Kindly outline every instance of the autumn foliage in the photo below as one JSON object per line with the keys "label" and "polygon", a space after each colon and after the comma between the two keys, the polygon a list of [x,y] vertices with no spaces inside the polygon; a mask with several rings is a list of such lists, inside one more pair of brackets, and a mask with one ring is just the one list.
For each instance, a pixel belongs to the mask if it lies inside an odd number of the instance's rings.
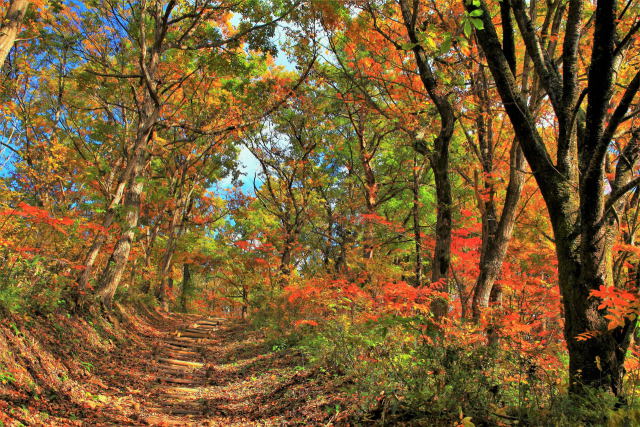
{"label": "autumn foliage", "polygon": [[242,318],[265,332],[275,347],[295,347],[314,365],[346,379],[359,403],[345,415],[345,422],[432,420],[461,425],[601,423],[635,416],[640,369],[636,325],[640,309],[639,185],[638,66],[639,5],[634,1],[584,1],[458,0],[436,1],[303,0],[75,2],[1,1],[4,33],[0,35],[0,53],[4,53],[0,109],[0,315],[69,313],[78,316],[107,314],[118,304],[140,304],[168,310]]}

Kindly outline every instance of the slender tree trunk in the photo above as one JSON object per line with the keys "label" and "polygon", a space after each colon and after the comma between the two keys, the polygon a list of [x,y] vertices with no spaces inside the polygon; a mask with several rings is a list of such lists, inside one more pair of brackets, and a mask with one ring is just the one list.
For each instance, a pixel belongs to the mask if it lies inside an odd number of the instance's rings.
{"label": "slender tree trunk", "polygon": [[173,214],[171,222],[169,226],[169,234],[166,247],[160,264],[158,267],[158,286],[156,289],[156,296],[166,310],[168,296],[167,294],[169,273],[172,265],[173,256],[175,252],[178,230],[183,214],[182,209],[176,209]]}
{"label": "slender tree trunk", "polygon": [[[440,128],[438,134],[433,143],[433,151],[428,150],[426,143],[420,138],[414,139],[415,149],[423,155],[428,155],[434,174],[437,204],[436,239],[432,265],[432,283],[439,283],[443,291],[448,291],[448,284],[451,260],[452,222],[452,203],[451,184],[449,176],[449,147],[454,131],[454,127],[456,119],[453,107],[432,68],[432,62],[421,44],[415,15],[419,7],[419,0],[400,0],[399,4],[404,24],[408,34],[409,40],[413,45],[412,49],[421,81],[431,100],[437,109],[440,120]],[[431,308],[436,318],[444,316],[448,311],[448,304],[446,300],[439,298],[434,300]]]}
{"label": "slender tree trunk", "polygon": [[180,305],[181,311],[186,313],[188,311],[187,308],[188,297],[189,297],[192,291],[192,285],[190,268],[189,264],[185,263],[183,265],[183,275],[181,292],[180,297]]}
{"label": "slender tree trunk", "polygon": [[249,304],[248,299],[248,293],[247,286],[243,284],[242,289],[242,300],[241,317],[243,320],[246,319]]}
{"label": "slender tree trunk", "polygon": [[[151,268],[152,253],[158,233],[160,228],[161,222],[161,218],[158,219],[152,230],[148,230],[146,238],[147,242],[145,250],[145,260],[144,265],[147,272],[150,272]],[[141,289],[144,294],[150,295],[152,284],[150,279],[146,278],[144,281]]]}
{"label": "slender tree trunk", "polygon": [[420,222],[420,203],[419,199],[420,181],[420,173],[418,160],[416,155],[414,154],[412,191],[413,195],[412,213],[413,219],[413,230],[415,246],[415,262],[414,266],[415,278],[415,286],[421,287],[423,282],[422,242]]}
{"label": "slender tree trunk", "polygon": [[[472,304],[473,319],[479,321],[482,310],[488,306],[490,301],[495,303],[501,301],[501,287],[494,285],[501,271],[515,223],[515,213],[524,183],[524,154],[516,138],[512,143],[510,154],[510,174],[503,209],[499,220],[497,219],[494,196],[495,192],[493,184],[485,184],[490,199],[485,203],[480,196],[478,200],[483,216],[483,237],[480,265],[480,273],[474,289]],[[511,73],[517,73],[515,41],[510,2],[500,2],[500,11],[503,30],[502,48]],[[478,118],[481,159],[485,174],[493,174],[494,152],[493,132],[490,124],[486,127],[483,115]],[[489,87],[484,69],[480,68],[477,83],[474,87],[484,109],[483,113],[491,114]],[[530,61],[525,57],[522,75],[522,89],[525,94],[529,91]],[[488,334],[490,343],[497,343],[497,334],[493,325],[489,325]],[[531,96],[530,106],[536,103],[536,96]],[[530,7],[535,12],[535,0]]]}
{"label": "slender tree trunk", "polygon": [[[448,292],[448,284],[451,261],[452,219],[452,196],[448,165],[448,141],[442,141],[440,142],[447,147],[440,147],[439,153],[433,155],[431,161],[434,174],[436,191],[437,211],[436,225],[435,229],[436,235],[436,239],[433,257],[431,283],[437,283],[438,288],[444,292]],[[433,301],[432,310],[436,318],[444,317],[448,311],[448,303],[443,298],[437,298]]]}
{"label": "slender tree trunk", "polygon": [[[514,141],[511,152],[511,161],[510,180],[506,192],[505,201],[499,223],[496,223],[496,218],[490,214],[484,216],[488,217],[482,222],[487,222],[485,231],[483,227],[483,250],[480,265],[480,271],[473,294],[472,309],[474,320],[479,320],[483,309],[488,306],[494,288],[494,284],[499,276],[515,223],[516,208],[520,197],[525,178],[522,169],[524,165],[524,156],[517,141]],[[495,216],[495,206],[486,206],[487,212],[492,212]],[[494,294],[496,301],[499,295]]]}
{"label": "slender tree trunk", "polygon": [[15,42],[24,18],[30,3],[30,1],[22,0],[13,0],[9,2],[9,7],[2,23],[0,26],[0,67],[3,66],[9,53]]}
{"label": "slender tree trunk", "polygon": [[363,253],[364,260],[372,260],[374,256],[374,242],[375,238],[373,216],[377,214],[376,210],[377,204],[378,186],[376,179],[375,174],[371,165],[371,156],[366,153],[367,145],[361,136],[360,149],[360,155],[365,177],[364,183],[365,191],[365,204],[367,209],[367,213],[371,216],[367,221],[365,225],[365,231]]}

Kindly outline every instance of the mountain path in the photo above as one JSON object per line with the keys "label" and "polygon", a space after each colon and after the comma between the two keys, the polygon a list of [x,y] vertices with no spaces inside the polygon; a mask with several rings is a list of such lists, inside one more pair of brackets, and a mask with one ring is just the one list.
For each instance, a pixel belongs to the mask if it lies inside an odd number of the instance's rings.
{"label": "mountain path", "polygon": [[[146,410],[175,416],[204,417],[208,415],[207,407],[202,396],[203,388],[207,383],[207,370],[203,353],[206,346],[211,344],[213,333],[225,319],[203,319],[190,324],[186,327],[180,328],[171,336],[163,340],[159,346],[154,349],[154,358],[153,362],[157,367],[156,380],[159,384],[156,390],[157,402],[164,402],[163,406],[156,407],[150,406]],[[167,419],[150,417],[145,418],[149,422],[169,423]]]}
{"label": "mountain path", "polygon": [[[55,323],[45,320],[30,329],[22,328],[29,337],[21,338],[5,327],[3,336],[10,337],[14,357],[10,362],[23,365],[41,384],[52,384],[51,375],[57,375],[56,388],[41,389],[39,397],[20,388],[26,381],[16,384],[0,384],[0,395],[7,399],[0,401],[0,425],[15,426],[37,425],[58,426],[244,426],[333,425],[338,421],[336,408],[343,415],[352,398],[343,387],[350,379],[329,373],[310,364],[299,349],[288,345],[286,337],[268,335],[245,321],[156,311],[144,317],[130,317],[126,322],[113,317],[100,323],[62,317]],[[65,335],[54,335],[55,330]]]}

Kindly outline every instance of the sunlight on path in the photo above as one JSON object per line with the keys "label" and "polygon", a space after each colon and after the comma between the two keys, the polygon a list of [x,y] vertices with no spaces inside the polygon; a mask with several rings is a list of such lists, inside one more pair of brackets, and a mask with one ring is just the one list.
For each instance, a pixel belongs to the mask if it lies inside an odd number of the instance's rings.
{"label": "sunlight on path", "polygon": [[[204,361],[203,353],[206,346],[212,344],[212,334],[225,319],[208,319],[199,321],[179,330],[161,344],[154,352],[154,362],[157,366],[157,382],[161,384],[157,388],[158,397],[157,401],[162,403],[162,407],[153,407],[145,408],[146,411],[168,415],[194,417],[202,417],[207,415],[206,410],[202,396],[203,388],[206,384],[207,374]],[[170,422],[163,417],[156,417],[152,415],[145,418],[149,424],[184,425],[184,422]]]}

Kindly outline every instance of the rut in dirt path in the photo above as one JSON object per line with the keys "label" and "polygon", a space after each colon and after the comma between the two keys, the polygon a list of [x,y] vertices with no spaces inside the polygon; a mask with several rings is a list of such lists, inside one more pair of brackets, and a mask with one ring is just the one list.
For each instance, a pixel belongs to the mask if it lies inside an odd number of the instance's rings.
{"label": "rut in dirt path", "polygon": [[203,417],[208,415],[202,394],[207,382],[208,375],[204,357],[204,351],[212,338],[212,334],[224,320],[220,319],[206,319],[197,321],[179,330],[171,337],[164,340],[158,348],[154,350],[154,360],[158,368],[156,381],[160,384],[157,388],[157,401],[162,402],[162,406],[157,408],[147,408],[157,412],[175,416]]}

